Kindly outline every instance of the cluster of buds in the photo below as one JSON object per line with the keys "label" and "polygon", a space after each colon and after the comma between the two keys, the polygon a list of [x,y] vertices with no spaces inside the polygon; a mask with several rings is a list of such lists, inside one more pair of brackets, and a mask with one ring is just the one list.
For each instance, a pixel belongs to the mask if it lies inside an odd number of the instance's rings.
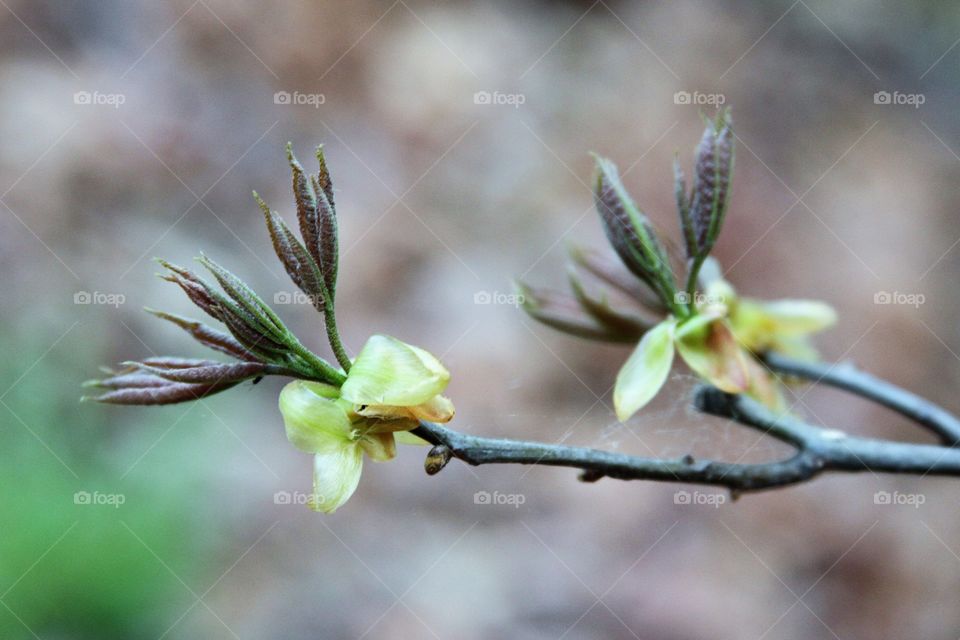
{"label": "cluster of buds", "polygon": [[[707,382],[728,393],[747,393],[778,411],[787,410],[778,383],[757,360],[767,349],[790,349],[794,354],[811,352],[805,337],[834,323],[834,310],[820,302],[787,300],[770,303],[738,298],[710,254],[720,234],[728,205],[734,159],[734,137],[729,109],[710,119],[695,153],[694,182],[689,192],[678,161],[674,168],[676,201],[686,254],[685,285],[679,288],[669,252],[650,221],[629,196],[612,161],[596,156],[595,204],[605,233],[622,266],[586,249],[571,248],[570,294],[538,289],[519,282],[526,312],[537,320],[556,329],[584,338],[637,344],[635,350],[618,374],[613,397],[617,416],[624,422],[650,401],[664,384],[677,353],[688,367]],[[579,275],[581,270],[632,302],[629,308],[614,308],[606,294],[591,296]]]}
{"label": "cluster of buds", "polygon": [[449,372],[428,352],[386,335],[372,335],[354,361],[348,356],[337,329],[335,305],[338,265],[337,219],[333,187],[321,146],[317,150],[318,174],[308,175],[287,146],[287,154],[292,173],[300,237],[255,193],[276,253],[290,277],[323,316],[328,340],[337,364],[333,364],[306,348],[262,299],[238,277],[204,255],[197,261],[211,273],[217,287],[188,269],[160,260],[166,271],[161,277],[179,286],[193,304],[226,328],[226,333],[196,320],[154,310],[147,311],[182,328],[202,345],[233,358],[234,362],[164,357],[124,362],[119,369],[104,369],[107,377],[85,383],[102,391],[100,395],[84,398],[110,404],[161,405],[197,400],[228,389],[246,380],[257,381],[268,374],[296,378],[281,391],[280,404],[288,438],[297,448],[314,454],[314,492],[309,504],[313,509],[330,513],[344,503],[358,486],[364,453],[375,462],[393,459],[397,443],[427,444],[409,433],[423,421],[448,422],[454,415],[453,403],[441,394],[449,382]]}
{"label": "cluster of buds", "polygon": [[116,404],[151,405],[191,401],[226,390],[243,381],[269,375],[281,375],[337,385],[345,381],[350,364],[336,330],[334,296],[337,274],[337,228],[332,186],[321,147],[316,151],[320,169],[318,175],[308,177],[288,146],[287,153],[291,168],[302,241],[287,227],[282,218],[253,193],[262,210],[276,252],[291,278],[315,303],[324,316],[334,353],[342,371],[306,348],[262,299],[238,277],[206,256],[199,257],[198,262],[209,271],[219,288],[190,270],[162,260],[157,260],[167,271],[160,277],[179,286],[193,304],[211,318],[223,324],[229,333],[225,333],[199,321],[148,308],[153,315],[179,326],[201,344],[231,357],[239,362],[231,363],[166,357],[124,362],[120,370],[106,369],[110,377],[85,383],[105,390],[103,394],[89,399]]}

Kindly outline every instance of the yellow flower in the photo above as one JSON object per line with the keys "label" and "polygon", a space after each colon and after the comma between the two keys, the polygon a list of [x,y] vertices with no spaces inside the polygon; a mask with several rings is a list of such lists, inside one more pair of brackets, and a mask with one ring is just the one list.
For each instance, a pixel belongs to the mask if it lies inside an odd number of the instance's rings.
{"label": "yellow flower", "polygon": [[454,409],[450,400],[440,394],[448,385],[449,373],[435,357],[423,350],[387,336],[375,335],[370,338],[354,362],[342,387],[300,380],[292,382],[281,391],[279,403],[288,438],[297,448],[315,455],[313,492],[310,507],[329,514],[346,502],[356,489],[361,474],[363,453],[376,462],[391,460],[396,454],[396,440],[411,444],[419,439],[406,432],[417,427],[420,420],[446,422],[453,418]]}
{"label": "yellow flower", "polygon": [[832,326],[838,318],[832,307],[820,301],[787,299],[767,301],[739,297],[731,285],[722,278],[718,263],[711,258],[704,266],[706,284],[705,288],[704,305],[710,308],[719,308],[728,318],[738,341],[747,349],[755,354],[761,355],[767,351],[777,351],[791,356],[816,359],[817,353],[809,343],[809,336]]}
{"label": "yellow flower", "polygon": [[618,374],[613,395],[615,409],[619,420],[623,423],[655,397],[669,375],[676,351],[694,372],[718,388],[729,393],[740,393],[749,389],[749,372],[747,358],[725,319],[715,314],[705,313],[680,321],[671,316],[646,332],[633,352]]}
{"label": "yellow flower", "polygon": [[816,358],[816,353],[808,341],[808,335],[821,331],[835,323],[837,315],[830,306],[819,301],[797,300],[763,301],[738,297],[732,286],[722,278],[718,263],[711,258],[704,263],[701,276],[705,292],[697,298],[697,314],[681,321],[671,316],[645,333],[633,353],[618,374],[613,399],[618,418],[624,422],[654,397],[667,379],[676,351],[692,370],[712,385],[728,393],[745,393],[777,412],[787,411],[787,404],[781,393],[779,383],[756,358],[770,349],[796,357]]}

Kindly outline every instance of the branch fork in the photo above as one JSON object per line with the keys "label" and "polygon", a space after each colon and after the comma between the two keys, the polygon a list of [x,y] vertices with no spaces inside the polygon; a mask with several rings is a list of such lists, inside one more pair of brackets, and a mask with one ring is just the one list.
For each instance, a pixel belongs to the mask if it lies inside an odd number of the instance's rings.
{"label": "branch fork", "polygon": [[849,366],[802,362],[777,354],[767,354],[764,361],[775,372],[842,389],[896,411],[937,436],[942,444],[929,445],[856,437],[837,429],[815,426],[789,416],[775,414],[761,404],[745,396],[728,394],[705,384],[696,389],[692,403],[701,413],[726,418],[789,444],[796,452],[788,458],[772,462],[744,464],[694,458],[690,455],[672,459],[650,458],[594,449],[528,441],[480,437],[461,433],[424,421],[413,433],[434,445],[425,464],[428,474],[438,473],[452,457],[474,466],[501,463],[567,467],[581,470],[580,480],[590,482],[606,477],[623,480],[646,480],[718,486],[729,489],[734,495],[772,489],[806,482],[825,472],[862,472],[960,476],[960,419],[917,395]]}

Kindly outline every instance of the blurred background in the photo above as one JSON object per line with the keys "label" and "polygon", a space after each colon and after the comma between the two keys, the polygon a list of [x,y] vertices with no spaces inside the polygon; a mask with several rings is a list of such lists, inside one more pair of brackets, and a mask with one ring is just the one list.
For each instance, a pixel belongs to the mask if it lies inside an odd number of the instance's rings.
{"label": "blurred background", "polygon": [[[315,144],[324,143],[336,186],[342,238],[339,317],[346,344],[355,352],[372,332],[390,333],[438,354],[450,369],[459,430],[558,441],[641,454],[759,460],[785,455],[784,447],[688,410],[691,378],[678,369],[665,394],[626,426],[616,423],[608,390],[628,350],[577,341],[531,323],[514,305],[511,278],[562,288],[566,246],[573,242],[605,249],[589,191],[592,150],[613,158],[647,215],[676,240],[670,165],[676,152],[689,170],[705,112],[732,105],[739,139],[732,207],[716,253],[739,291],[753,296],[823,298],[839,310],[841,322],[817,341],[826,360],[849,360],[956,410],[960,358],[957,203],[960,198],[960,7],[942,2],[593,2],[242,2],[203,0],[162,3],[0,0],[0,254],[3,296],[0,371],[0,638],[491,638],[956,638],[960,633],[960,487],[956,480],[834,475],[800,487],[731,500],[706,488],[610,481],[584,485],[567,469],[451,465],[435,478],[422,473],[423,451],[406,447],[391,464],[368,465],[355,498],[333,516],[319,516],[299,504],[311,485],[311,459],[287,443],[275,402],[283,380],[271,378],[198,403],[148,409],[79,405],[80,383],[104,364],[153,355],[207,355],[176,329],[141,312],[144,305],[195,316],[176,288],[155,278],[154,255],[187,264],[201,249],[251,283],[270,302],[294,290],[272,253],[251,189],[293,221],[284,143],[290,140],[306,165]],[[902,419],[832,391],[800,389],[796,410],[813,422],[886,438],[929,441]],[[326,354],[319,317],[307,304],[276,305],[307,346]],[[511,504],[476,504],[475,493],[512,496]],[[908,504],[877,504],[877,492],[914,497]]]}

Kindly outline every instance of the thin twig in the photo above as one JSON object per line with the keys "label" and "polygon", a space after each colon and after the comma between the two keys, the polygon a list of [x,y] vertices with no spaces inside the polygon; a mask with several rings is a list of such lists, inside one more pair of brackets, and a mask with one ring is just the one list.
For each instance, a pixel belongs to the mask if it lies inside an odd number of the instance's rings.
{"label": "thin twig", "polygon": [[[726,394],[712,387],[702,386],[696,392],[694,404],[703,413],[726,418],[790,444],[797,451],[790,457],[779,461],[746,464],[694,459],[688,456],[677,459],[660,459],[564,445],[482,437],[460,433],[436,424],[423,422],[414,433],[432,444],[446,446],[452,456],[472,465],[509,463],[569,467],[583,470],[582,479],[592,481],[604,476],[624,480],[648,480],[721,486],[737,493],[770,489],[808,481],[824,471],[860,472],[864,471],[929,475],[960,476],[960,447],[914,444],[855,437],[838,430],[811,425],[792,417],[775,415],[758,403],[746,397]],[[798,363],[781,356],[767,360],[775,370],[840,387],[898,411],[940,434],[951,446],[960,432],[960,421],[941,408],[895,386],[847,367]]]}
{"label": "thin twig", "polygon": [[775,372],[794,376],[835,387],[865,398],[901,414],[938,435],[944,444],[952,446],[960,445],[960,419],[926,399],[857,369],[851,364],[831,364],[795,360],[775,353],[765,355],[766,364]]}

